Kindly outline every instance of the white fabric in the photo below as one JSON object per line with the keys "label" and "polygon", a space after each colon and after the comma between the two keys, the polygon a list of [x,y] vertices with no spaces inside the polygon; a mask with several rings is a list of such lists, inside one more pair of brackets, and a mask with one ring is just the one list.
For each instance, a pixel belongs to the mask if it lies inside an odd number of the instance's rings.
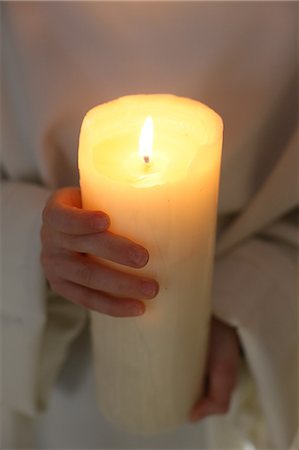
{"label": "white fabric", "polygon": [[299,126],[287,145],[284,152],[280,158],[264,183],[253,198],[247,205],[246,209],[237,218],[234,222],[221,237],[217,246],[217,254],[224,253],[226,248],[230,248],[249,236],[257,230],[262,230],[268,225],[288,212],[293,210],[298,204],[299,198],[298,181],[297,177],[298,173],[298,167],[296,163],[298,154],[299,132]]}
{"label": "white fabric", "polygon": [[[296,231],[282,218],[298,205],[296,178],[298,135],[296,131],[296,73],[297,3],[157,2],[52,2],[7,2],[2,5],[3,95],[1,99],[3,111],[2,169],[5,182],[2,192],[2,318],[4,367],[2,389],[5,404],[8,408],[31,415],[45,402],[71,341],[78,335],[85,322],[85,312],[70,304],[55,302],[53,316],[48,309],[46,284],[39,263],[39,231],[41,210],[51,189],[77,183],[77,142],[82,117],[90,107],[121,95],[145,92],[167,92],[197,98],[215,109],[224,119],[225,131],[219,209],[220,236],[215,278],[215,311],[220,317],[237,326],[258,391],[273,447],[286,449],[295,435],[297,401],[296,394],[297,331],[296,254]],[[188,432],[181,444],[188,446]],[[268,237],[267,243],[256,236]]]}
{"label": "white fabric", "polygon": [[[278,448],[285,448],[286,444],[293,435],[298,424],[296,388],[298,381],[298,306],[297,287],[295,281],[297,274],[297,253],[292,247],[256,239],[252,240],[238,247],[228,255],[218,260],[215,271],[214,298],[214,311],[220,318],[233,324],[237,327],[246,356],[248,362],[255,379],[261,404],[264,410],[271,438]],[[230,282],[226,283],[229,276]]]}
{"label": "white fabric", "polygon": [[[45,282],[39,262],[39,233],[41,220],[40,213],[48,195],[48,191],[33,185],[21,183],[4,183],[2,191],[2,202],[1,206],[2,218],[2,263],[1,272],[2,278],[1,283],[2,289],[1,328],[3,344],[2,361],[2,374],[5,387],[2,391],[3,401],[12,407],[24,412],[32,414],[36,409],[36,401],[35,388],[37,380],[40,350],[44,325],[46,320],[44,295],[45,287]],[[30,200],[30,207],[26,206]]]}
{"label": "white fabric", "polygon": [[290,450],[298,450],[299,446],[299,432],[298,432],[291,446],[290,445]]}

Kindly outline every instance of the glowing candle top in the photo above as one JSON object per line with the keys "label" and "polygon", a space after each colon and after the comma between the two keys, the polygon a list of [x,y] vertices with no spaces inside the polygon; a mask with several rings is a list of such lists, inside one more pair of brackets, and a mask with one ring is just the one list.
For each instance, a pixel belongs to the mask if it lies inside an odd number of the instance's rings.
{"label": "glowing candle top", "polygon": [[209,154],[215,147],[215,143],[222,139],[222,120],[219,115],[205,105],[193,100],[166,94],[140,95],[124,97],[105,104],[105,108],[97,107],[89,111],[83,122],[80,138],[80,146],[88,150],[91,164],[96,172],[119,183],[123,183],[138,188],[146,188],[171,182],[185,178],[190,170],[207,170],[213,158]]}

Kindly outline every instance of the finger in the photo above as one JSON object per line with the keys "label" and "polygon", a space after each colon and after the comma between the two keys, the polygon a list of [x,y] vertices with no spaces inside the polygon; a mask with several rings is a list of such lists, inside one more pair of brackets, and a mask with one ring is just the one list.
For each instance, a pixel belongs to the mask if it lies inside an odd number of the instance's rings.
{"label": "finger", "polygon": [[121,299],[112,297],[102,292],[100,292],[63,280],[57,279],[51,283],[52,289],[66,299],[87,309],[105,314],[116,317],[129,317],[142,315],[145,311],[145,306],[142,301],[126,298]]}
{"label": "finger", "polygon": [[214,319],[212,323],[209,350],[209,356],[207,368],[207,383],[204,395],[194,406],[191,412],[190,418],[193,422],[199,420],[211,414],[223,414],[228,411],[231,397],[235,386],[237,382],[238,370],[240,356],[237,333],[234,329],[219,321]]}
{"label": "finger", "polygon": [[43,241],[49,241],[49,245],[53,248],[53,246],[75,252],[91,254],[117,263],[133,267],[143,267],[147,264],[149,257],[147,250],[143,247],[121,236],[116,235],[110,232],[95,233],[86,235],[68,235],[63,233],[51,232],[47,231],[47,236]]}
{"label": "finger", "polygon": [[207,397],[208,393],[208,376],[206,375],[204,382],[204,384],[203,389],[199,389],[202,391],[201,395],[193,406],[189,415],[189,419],[194,422],[195,421],[197,421],[202,418],[202,412],[204,405],[204,403],[206,403],[208,399]]}
{"label": "finger", "polygon": [[45,223],[54,229],[63,233],[76,235],[81,234],[95,233],[97,231],[103,231],[107,229],[111,223],[108,215],[101,211],[90,211],[82,209],[81,204],[81,196],[79,188],[65,188],[57,191],[50,197],[43,212],[43,222]]}
{"label": "finger", "polygon": [[203,398],[194,406],[191,412],[189,417],[190,421],[195,422],[196,422],[214,413],[210,411],[210,399],[206,398]]}
{"label": "finger", "polygon": [[208,397],[210,400],[210,404],[209,408],[214,410],[215,413],[223,413],[227,412],[232,394],[237,381],[238,371],[240,356],[238,341],[236,331],[222,323],[217,328],[218,332],[214,334],[214,342],[212,339],[212,344],[209,368],[209,374]]}
{"label": "finger", "polygon": [[96,290],[105,292],[113,296],[121,297],[150,299],[156,296],[159,290],[158,283],[154,280],[125,273],[108,267],[100,262],[92,260],[90,257],[78,254],[74,257],[73,255],[60,255],[60,257],[54,257],[55,260],[51,262],[52,275],[60,277],[63,273],[63,278],[71,282]]}
{"label": "finger", "polygon": [[230,401],[234,388],[236,384],[237,372],[236,368],[234,365],[227,362],[223,362],[215,365],[212,369],[210,379],[210,389],[208,393],[208,397],[205,403],[204,407],[206,415],[211,414],[223,414],[227,413],[229,409]]}
{"label": "finger", "polygon": [[231,398],[236,382],[236,369],[230,364],[222,363],[214,366],[210,374],[209,385],[209,389],[204,398],[198,401],[192,410],[190,418],[192,421],[196,421],[212,414],[224,414],[228,412]]}

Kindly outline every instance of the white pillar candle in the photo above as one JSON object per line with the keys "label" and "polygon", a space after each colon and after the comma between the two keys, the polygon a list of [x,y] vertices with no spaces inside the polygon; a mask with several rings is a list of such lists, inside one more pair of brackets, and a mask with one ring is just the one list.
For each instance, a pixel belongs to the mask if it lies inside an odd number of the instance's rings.
{"label": "white pillar candle", "polygon": [[[117,318],[98,313],[91,313],[95,368],[98,400],[103,414],[121,428],[134,432],[155,433],[173,428],[187,420],[192,406],[201,392],[205,362],[210,315],[210,291],[213,261],[218,191],[223,129],[222,119],[213,110],[196,101],[171,95],[138,95],[124,97],[96,107],[87,113],[81,128],[79,151],[80,182],[84,209],[105,211],[111,217],[111,231],[135,241],[148,249],[151,258],[145,269],[132,269],[106,262],[111,266],[155,278],[159,282],[160,292],[155,299],[146,301],[145,315],[131,318]],[[144,128],[155,132],[152,139],[149,135],[140,136],[145,119],[150,116]],[[139,155],[139,144],[145,148],[145,154]],[[147,155],[152,142],[152,155]]]}

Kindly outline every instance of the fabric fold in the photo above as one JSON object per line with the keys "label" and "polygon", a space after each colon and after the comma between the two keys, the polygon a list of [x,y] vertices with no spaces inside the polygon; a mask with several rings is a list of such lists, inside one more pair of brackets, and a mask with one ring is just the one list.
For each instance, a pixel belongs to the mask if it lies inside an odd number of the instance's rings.
{"label": "fabric fold", "polygon": [[278,449],[284,448],[290,444],[296,432],[298,423],[298,408],[296,392],[298,391],[298,333],[297,326],[298,314],[296,272],[297,262],[297,251],[289,245],[277,244],[259,239],[252,239],[217,260],[215,270],[214,293],[214,313],[221,319],[237,327],[249,367],[256,384],[259,398],[267,423],[268,432],[273,441],[273,445]]}
{"label": "fabric fold", "polygon": [[[2,279],[1,306],[2,362],[2,403],[9,408],[27,415],[34,415],[45,403],[60,368],[66,357],[69,345],[85,324],[86,314],[83,309],[60,298],[51,299],[48,293],[46,282],[40,262],[40,239],[41,213],[50,194],[48,189],[39,187],[33,184],[21,182],[3,181],[1,196],[1,239],[2,247],[1,270]],[[23,217],[20,221],[20,211]]]}
{"label": "fabric fold", "polygon": [[288,144],[280,159],[262,186],[246,207],[229,227],[223,233],[220,237],[217,246],[217,254],[221,255],[245,239],[249,238],[253,234],[261,230],[278,219],[285,214],[289,212],[299,204],[299,194],[297,182],[298,168],[298,158],[299,126]]}

